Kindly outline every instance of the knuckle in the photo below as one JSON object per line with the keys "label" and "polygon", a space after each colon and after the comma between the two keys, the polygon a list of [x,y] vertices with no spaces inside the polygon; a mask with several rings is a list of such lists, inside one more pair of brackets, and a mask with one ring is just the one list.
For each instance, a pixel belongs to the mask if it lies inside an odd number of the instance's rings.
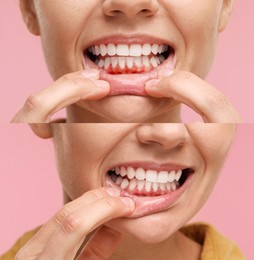
{"label": "knuckle", "polygon": [[61,227],[66,234],[69,234],[74,233],[78,230],[82,228],[83,231],[85,229],[84,224],[75,214],[71,213],[65,217],[61,224]]}
{"label": "knuckle", "polygon": [[27,112],[30,112],[41,109],[43,105],[43,102],[41,98],[36,94],[33,94],[29,96],[26,100],[24,107]]}
{"label": "knuckle", "polygon": [[107,198],[104,200],[105,206],[109,211],[111,211],[115,212],[119,210],[121,203],[118,202],[120,201],[116,198],[111,197]]}
{"label": "knuckle", "polygon": [[72,211],[72,210],[68,204],[66,204],[63,208],[54,215],[54,220],[57,224],[61,224],[67,217]]}
{"label": "knuckle", "polygon": [[176,71],[172,74],[171,78],[172,80],[177,82],[181,81],[190,80],[194,78],[195,77],[194,74],[188,71]]}

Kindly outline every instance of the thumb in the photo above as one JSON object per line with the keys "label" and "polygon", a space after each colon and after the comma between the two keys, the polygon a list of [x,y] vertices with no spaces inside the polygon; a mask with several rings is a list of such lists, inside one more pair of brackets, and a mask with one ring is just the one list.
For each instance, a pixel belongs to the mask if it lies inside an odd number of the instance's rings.
{"label": "thumb", "polygon": [[120,242],[121,240],[121,234],[118,232],[108,227],[104,226],[103,226],[99,228],[99,229],[92,237],[84,248],[82,252],[77,259],[80,260],[96,260],[109,259],[110,257],[113,253]]}

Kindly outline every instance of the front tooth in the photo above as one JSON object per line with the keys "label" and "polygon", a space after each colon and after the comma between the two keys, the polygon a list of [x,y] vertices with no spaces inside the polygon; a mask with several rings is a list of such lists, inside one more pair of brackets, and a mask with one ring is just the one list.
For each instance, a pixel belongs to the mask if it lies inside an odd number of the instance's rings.
{"label": "front tooth", "polygon": [[129,185],[129,181],[127,179],[123,179],[123,180],[120,187],[123,189],[124,189]]}
{"label": "front tooth", "polygon": [[137,180],[144,180],[146,176],[145,171],[144,169],[140,168],[139,167],[136,171],[136,172],[135,176]]}
{"label": "front tooth", "polygon": [[168,182],[172,182],[176,179],[175,178],[176,171],[170,171],[168,175]]}
{"label": "front tooth", "polygon": [[171,191],[171,183],[167,182],[169,183],[166,183],[166,187],[168,191]]}
{"label": "front tooth", "polygon": [[157,182],[153,182],[152,187],[154,192],[157,192],[159,187],[159,184]]}
{"label": "front tooth", "polygon": [[152,182],[147,181],[146,180],[145,185],[146,192],[150,192],[151,191],[152,183]]}
{"label": "front tooth", "polygon": [[142,47],[142,54],[147,56],[151,54],[152,48],[150,44],[144,44]]}
{"label": "front tooth", "polygon": [[158,175],[158,180],[156,180],[160,183],[167,183],[168,181],[168,172],[166,171],[160,171]]}
{"label": "front tooth", "polygon": [[137,182],[137,186],[139,191],[142,191],[143,187],[144,187],[145,181],[143,180],[141,180]]}
{"label": "front tooth", "polygon": [[116,180],[116,185],[120,186],[120,185],[122,182],[123,178],[122,177],[118,177]]}
{"label": "front tooth", "polygon": [[130,47],[129,55],[131,56],[138,57],[142,55],[142,49],[141,45],[137,44],[132,44]]}
{"label": "front tooth", "polygon": [[104,66],[104,60],[100,59],[98,63],[98,66],[101,68],[105,67]]}
{"label": "front tooth", "polygon": [[145,66],[146,67],[150,67],[150,61],[148,57],[146,56],[142,56],[142,62]]}
{"label": "front tooth", "polygon": [[134,57],[127,57],[126,59],[127,67],[130,69],[132,69],[133,65],[133,61],[134,63],[133,58]]}
{"label": "front tooth", "polygon": [[147,170],[146,173],[146,180],[151,182],[155,182],[153,183],[157,182],[157,172],[154,170]]}
{"label": "front tooth", "polygon": [[126,65],[126,61],[125,57],[118,57],[118,63],[120,68],[123,69],[124,69]]}
{"label": "front tooth", "polygon": [[135,178],[130,181],[129,189],[130,191],[134,190],[137,184],[137,182]]}
{"label": "front tooth", "polygon": [[118,44],[116,48],[117,54],[117,55],[122,56],[129,56],[129,49],[128,45],[124,44]]}
{"label": "front tooth", "polygon": [[107,53],[107,48],[105,44],[102,44],[98,47],[100,47],[100,52],[102,56],[105,56]]}
{"label": "front tooth", "polygon": [[175,175],[175,180],[178,182],[181,177],[182,173],[182,170],[178,170]]}
{"label": "front tooth", "polygon": [[159,186],[161,191],[165,191],[166,189],[166,184],[164,183],[159,183]]}
{"label": "front tooth", "polygon": [[108,44],[107,48],[107,52],[109,56],[113,56],[117,54],[117,49],[115,45],[116,44]]}
{"label": "front tooth", "polygon": [[116,68],[118,64],[118,58],[116,57],[111,57],[111,61],[113,69],[114,68]]}
{"label": "front tooth", "polygon": [[151,65],[155,68],[156,67],[158,67],[157,61],[155,57],[152,57],[150,60]]}
{"label": "front tooth", "polygon": [[136,173],[134,169],[135,168],[129,167],[127,169],[127,175],[129,179],[133,179],[135,177],[135,173]]}
{"label": "front tooth", "polygon": [[134,63],[138,68],[141,67],[142,63],[142,58],[140,57],[134,57]]}
{"label": "front tooth", "polygon": [[158,50],[159,46],[158,44],[153,44],[152,47],[152,52],[155,56],[156,55],[158,54]]}
{"label": "front tooth", "polygon": [[123,177],[127,175],[127,171],[126,171],[125,167],[121,167],[120,170],[120,175]]}
{"label": "front tooth", "polygon": [[110,67],[111,61],[112,60],[108,57],[105,59],[104,68],[106,70]]}

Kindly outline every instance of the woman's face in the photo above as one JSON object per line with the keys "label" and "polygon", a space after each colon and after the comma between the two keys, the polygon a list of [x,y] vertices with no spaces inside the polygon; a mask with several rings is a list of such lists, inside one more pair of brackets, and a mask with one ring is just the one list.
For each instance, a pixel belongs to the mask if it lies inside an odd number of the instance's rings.
{"label": "woman's face", "polygon": [[[96,102],[81,102],[78,106],[74,106],[69,109],[69,117],[79,117],[79,123],[83,117],[94,122],[103,120],[134,122],[148,121],[157,118],[167,118],[174,115],[176,119],[179,111],[176,107],[176,103],[167,99],[155,99],[145,96],[144,85],[146,81],[157,77],[162,68],[170,71],[175,68],[190,71],[203,78],[207,75],[213,61],[219,31],[224,30],[229,10],[229,0],[213,0],[201,1],[187,0],[183,1],[167,0],[144,0],[140,1],[132,0],[71,0],[67,1],[59,0],[39,0],[31,1],[33,10],[37,19],[31,25],[32,15],[28,19],[31,31],[40,33],[44,51],[49,70],[53,78],[56,79],[65,74],[87,68],[99,68],[101,72],[101,78],[107,80],[111,85],[111,96]],[[171,109],[171,115],[164,114]]]}
{"label": "woman's face", "polygon": [[52,126],[59,172],[65,194],[70,200],[74,200],[89,190],[104,187],[114,187],[121,190],[122,194],[133,198],[136,204],[136,208],[133,214],[128,218],[122,218],[111,221],[108,225],[126,234],[133,236],[141,241],[155,243],[165,240],[186,223],[201,207],[207,199],[213,187],[220,172],[234,136],[235,126],[230,124],[201,124],[197,123],[188,125],[180,124],[56,124]]}

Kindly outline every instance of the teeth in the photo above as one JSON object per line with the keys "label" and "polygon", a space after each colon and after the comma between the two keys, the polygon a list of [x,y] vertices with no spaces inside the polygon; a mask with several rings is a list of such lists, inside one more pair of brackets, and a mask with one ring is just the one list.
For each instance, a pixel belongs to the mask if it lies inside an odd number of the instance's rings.
{"label": "teeth", "polygon": [[125,58],[126,57],[118,57],[118,63],[120,68],[123,69],[124,69],[126,65]]}
{"label": "teeth", "polygon": [[134,64],[133,57],[127,57],[126,60],[127,66],[130,70],[133,66],[133,62]]}
{"label": "teeth", "polygon": [[143,187],[144,187],[145,181],[141,181],[143,180],[139,181],[138,182],[138,190],[141,191],[142,191]]}
{"label": "teeth", "polygon": [[135,189],[137,184],[137,183],[136,179],[132,179],[130,182],[129,189],[131,191]]}
{"label": "teeth", "polygon": [[146,192],[150,192],[152,187],[152,182],[146,181],[145,184],[145,188]]}
{"label": "teeth", "polygon": [[117,55],[120,56],[129,56],[129,46],[127,45],[122,44],[118,44],[116,48],[117,52]]}
{"label": "teeth", "polygon": [[129,167],[127,169],[127,175],[129,179],[133,179],[135,177],[136,173],[137,172],[133,169],[135,168]]}
{"label": "teeth", "polygon": [[157,182],[157,172],[153,170],[147,170],[146,173],[146,180],[151,182],[155,182],[153,183]]}
{"label": "teeth", "polygon": [[158,175],[158,180],[156,180],[160,183],[167,183],[168,181],[168,172],[166,171],[160,171]]}
{"label": "teeth", "polygon": [[166,192],[175,191],[179,186],[178,182],[182,175],[182,170],[172,171],[166,171],[146,170],[140,167],[136,169],[132,167],[127,167],[127,169],[123,166],[121,167],[117,167],[111,170],[116,174],[111,176],[113,182],[120,187],[125,190],[134,191],[135,189],[140,192],[148,192],[146,193],[155,192],[162,192],[162,194]]}
{"label": "teeth", "polygon": [[178,181],[179,181],[180,177],[181,179],[182,171],[180,170],[178,170],[175,175],[175,180]]}
{"label": "teeth", "polygon": [[120,187],[123,189],[127,188],[129,184],[129,181],[127,179],[123,179],[122,183],[121,183]]}
{"label": "teeth", "polygon": [[136,67],[141,67],[142,63],[142,58],[140,57],[135,57],[133,58],[134,60],[134,65],[138,66]]}
{"label": "teeth", "polygon": [[142,55],[142,46],[139,44],[133,44],[130,46],[129,55],[131,56],[138,57]]}
{"label": "teeth", "polygon": [[145,170],[141,168],[139,168],[136,170],[136,174],[135,175],[137,176],[135,176],[137,180],[145,180],[146,176]]}
{"label": "teeth", "polygon": [[120,170],[120,175],[123,177],[127,175],[127,171],[126,171],[125,167],[121,167]]}
{"label": "teeth", "polygon": [[150,170],[146,170],[140,167],[136,169],[132,167],[127,167],[127,169],[123,166],[121,167],[117,167],[115,168],[115,172],[117,176],[125,177],[127,174],[128,179],[131,180],[135,178],[136,180],[141,181],[145,180],[148,182],[163,184],[178,182],[180,179],[182,175],[182,170],[172,171],[167,171],[163,170],[163,171]]}
{"label": "teeth", "polygon": [[114,55],[122,56],[126,56],[139,57],[143,55],[144,56],[148,56],[152,54],[156,55],[160,54],[169,50],[169,46],[168,45],[160,44],[151,44],[147,43],[142,45],[143,44],[130,44],[132,45],[124,44],[116,44],[110,43],[108,44],[102,44],[93,46],[88,48],[89,52],[90,52],[97,56],[101,55],[102,56],[107,56],[105,55],[112,56],[116,56]]}
{"label": "teeth", "polygon": [[152,50],[152,46],[149,44],[144,44],[142,48],[142,54],[148,56],[150,55]]}
{"label": "teeth", "polygon": [[102,44],[101,44],[99,48],[100,48],[100,53],[103,57],[104,56],[107,54],[107,49],[106,45]]}
{"label": "teeth", "polygon": [[117,54],[117,50],[116,45],[112,44],[108,44],[107,48],[107,52],[109,56],[115,56]]}

